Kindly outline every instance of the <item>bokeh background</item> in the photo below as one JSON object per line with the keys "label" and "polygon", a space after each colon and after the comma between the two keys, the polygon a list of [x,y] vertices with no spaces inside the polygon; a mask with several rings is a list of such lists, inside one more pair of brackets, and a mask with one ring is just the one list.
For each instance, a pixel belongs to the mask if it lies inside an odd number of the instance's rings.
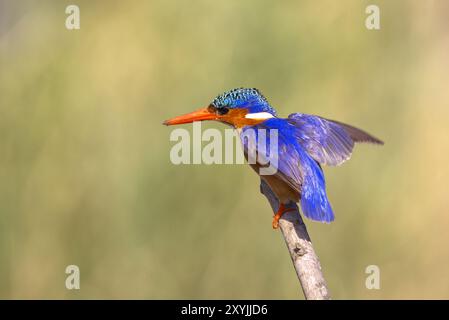
{"label": "bokeh background", "polygon": [[[303,299],[282,235],[271,229],[272,212],[264,197],[259,194],[258,177],[246,165],[172,165],[169,158],[171,129],[160,125],[164,119],[207,105],[217,94],[234,87],[258,87],[283,116],[296,112],[317,114],[361,127],[386,141],[383,147],[358,145],[351,160],[339,168],[325,168],[329,194],[337,219],[329,225],[306,221],[334,299],[449,298],[449,196],[448,192],[449,168],[449,2],[444,0],[425,1],[258,1],[24,1],[0,0],[0,298],[62,298],[213,299],[218,298]],[[365,6],[375,3],[381,9],[381,31],[365,29]],[[65,28],[65,7],[76,3],[81,9],[81,30],[70,31]],[[81,269],[81,290],[65,289],[65,268],[74,263]],[[381,290],[367,290],[365,267],[378,264],[381,274]],[[202,127],[225,128],[219,124],[207,124]]]}

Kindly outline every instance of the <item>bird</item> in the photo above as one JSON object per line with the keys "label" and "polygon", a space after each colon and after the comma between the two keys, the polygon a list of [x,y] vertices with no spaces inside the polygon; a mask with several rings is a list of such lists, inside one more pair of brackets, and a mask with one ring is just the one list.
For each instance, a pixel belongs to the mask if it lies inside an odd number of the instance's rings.
{"label": "bird", "polygon": [[[355,143],[367,143],[383,145],[383,141],[362,130],[350,125],[337,121],[327,119],[320,116],[300,113],[292,113],[286,118],[278,117],[277,112],[259,90],[255,88],[237,88],[225,92],[217,96],[207,107],[164,121],[163,124],[169,126],[190,123],[198,121],[214,120],[228,125],[237,130],[240,136],[245,157],[251,152],[258,151],[258,142],[251,144],[243,137],[248,130],[277,130],[277,160],[275,174],[261,175],[260,170],[266,163],[258,159],[251,166],[269,186],[279,201],[279,208],[273,218],[272,223],[273,229],[278,229],[279,221],[283,214],[294,209],[287,207],[288,202],[299,203],[303,214],[311,220],[326,223],[333,222],[335,217],[326,192],[325,179],[322,166],[339,166],[351,157]],[[266,151],[261,154],[267,156]]]}

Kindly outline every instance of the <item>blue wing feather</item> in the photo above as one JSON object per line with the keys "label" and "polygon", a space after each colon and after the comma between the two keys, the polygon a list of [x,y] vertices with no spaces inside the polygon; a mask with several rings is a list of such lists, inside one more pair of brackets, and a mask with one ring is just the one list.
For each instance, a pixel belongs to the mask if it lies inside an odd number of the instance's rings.
{"label": "blue wing feather", "polygon": [[[298,113],[293,113],[286,119],[272,118],[254,126],[246,127],[242,130],[244,131],[250,128],[255,129],[257,134],[257,129],[278,129],[278,159],[276,175],[279,177],[300,194],[300,202],[302,210],[305,216],[313,220],[324,222],[330,222],[334,220],[334,215],[326,194],[324,174],[319,164],[334,166],[339,165],[350,158],[355,142],[368,142],[378,144],[384,143],[380,140],[359,129],[349,125],[315,116]],[[270,157],[267,146],[265,155],[258,154],[265,158],[265,162]],[[242,140],[246,154],[251,147]],[[260,141],[256,141],[257,150],[261,150],[257,145]]]}
{"label": "blue wing feather", "polygon": [[296,133],[296,137],[300,143],[304,146],[310,155],[317,161],[322,164],[333,166],[339,165],[349,159],[352,153],[355,142],[364,142],[378,144],[383,144],[383,142],[362,130],[340,122],[326,119],[317,116],[295,113],[288,116],[288,121],[297,128]]}
{"label": "blue wing feather", "polygon": [[[330,222],[334,220],[334,215],[326,194],[324,175],[318,163],[309,155],[307,149],[297,140],[297,128],[285,119],[273,118],[254,126],[243,128],[241,138],[246,129],[253,129],[257,140],[251,144],[247,139],[242,138],[242,142],[245,153],[251,152],[250,148],[257,146],[258,151],[261,142],[258,138],[258,129],[278,129],[278,148],[277,171],[275,174],[301,195],[301,207],[305,216],[313,220],[324,222]],[[269,145],[265,149],[265,153],[257,155],[263,157],[265,162],[270,159],[269,150]]]}
{"label": "blue wing feather", "polygon": [[322,170],[316,162],[308,156],[307,164],[302,166],[304,171],[304,180],[301,192],[301,199],[300,201],[302,210],[305,216],[313,220],[329,223],[334,220],[334,214],[326,194],[324,174]]}
{"label": "blue wing feather", "polygon": [[354,145],[354,141],[344,127],[336,123],[316,116],[295,113],[288,116],[289,122],[296,127],[295,135],[298,140],[306,149],[311,157],[322,164],[333,166],[339,165],[350,158]]}

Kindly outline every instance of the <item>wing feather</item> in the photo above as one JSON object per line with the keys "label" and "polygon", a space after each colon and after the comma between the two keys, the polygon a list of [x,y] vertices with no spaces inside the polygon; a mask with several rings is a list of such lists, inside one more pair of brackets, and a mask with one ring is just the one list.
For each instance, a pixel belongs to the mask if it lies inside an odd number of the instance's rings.
{"label": "wing feather", "polygon": [[332,166],[336,166],[341,164],[350,158],[354,147],[355,142],[368,142],[378,144],[383,144],[382,141],[372,136],[364,131],[349,125],[339,122],[322,118],[318,116],[296,113],[289,115],[287,120],[296,128],[295,135],[297,139],[306,149],[312,158],[322,164]]}
{"label": "wing feather", "polygon": [[[294,134],[297,128],[290,125],[286,119],[269,119],[263,123],[243,129],[242,133],[249,129],[253,130],[256,141],[252,141],[246,138],[241,134],[242,143],[246,155],[257,152],[257,159],[264,163],[271,162],[272,155],[268,153],[273,151],[268,145],[261,149],[261,143],[269,144],[270,140],[266,141],[259,139],[258,133],[258,129],[266,129],[270,130],[278,128],[278,144],[276,150],[278,156],[275,175],[300,194],[300,201],[302,210],[305,216],[313,220],[329,223],[334,220],[334,215],[326,194],[324,175],[320,166],[308,153],[305,149],[296,139]],[[267,150],[264,152],[258,152],[261,150]]]}
{"label": "wing feather", "polygon": [[327,120],[339,125],[343,127],[345,130],[350,136],[354,142],[369,143],[370,143],[382,145],[385,143],[383,141],[373,136],[362,130],[355,127],[338,121],[332,120]]}

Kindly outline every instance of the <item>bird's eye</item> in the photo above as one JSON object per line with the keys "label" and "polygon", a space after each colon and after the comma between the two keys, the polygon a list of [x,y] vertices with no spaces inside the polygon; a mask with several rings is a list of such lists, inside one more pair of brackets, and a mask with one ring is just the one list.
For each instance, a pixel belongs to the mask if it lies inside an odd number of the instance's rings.
{"label": "bird's eye", "polygon": [[222,108],[217,108],[217,113],[220,115],[224,115],[228,113],[229,111],[229,109],[225,107],[220,107]]}

